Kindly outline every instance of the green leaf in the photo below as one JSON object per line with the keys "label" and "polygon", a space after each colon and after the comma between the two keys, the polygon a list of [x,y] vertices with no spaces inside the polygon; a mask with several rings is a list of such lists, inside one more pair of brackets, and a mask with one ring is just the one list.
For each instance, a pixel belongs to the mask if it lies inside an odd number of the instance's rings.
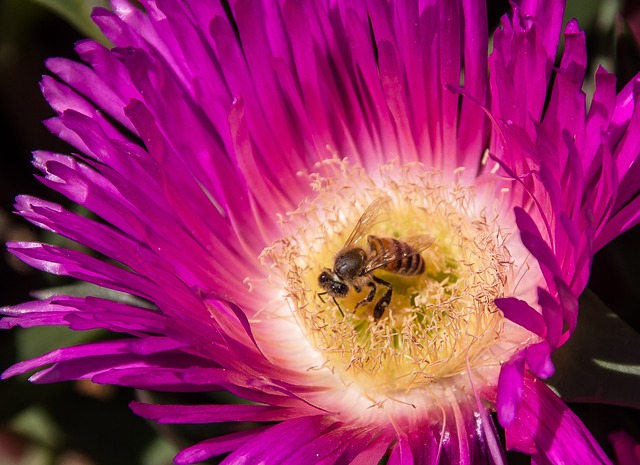
{"label": "green leaf", "polygon": [[32,1],[52,10],[62,17],[80,31],[80,32],[88,37],[95,39],[108,46],[108,41],[90,18],[90,13],[94,7],[108,7],[108,0],[32,0]]}
{"label": "green leaf", "polygon": [[556,369],[556,373],[547,383],[567,402],[584,402],[603,403],[630,407],[640,409],[640,335],[612,311],[588,288],[580,298],[580,312],[577,329],[569,342],[554,354],[553,359]]}
{"label": "green leaf", "polygon": [[155,308],[153,304],[130,294],[106,288],[89,283],[81,281],[73,284],[53,287],[32,292],[32,295],[38,299],[46,299],[55,296],[63,296],[86,297],[90,296],[151,309]]}
{"label": "green leaf", "polygon": [[99,330],[85,331],[74,331],[66,327],[48,326],[40,326],[26,329],[20,328],[16,330],[16,347],[18,360],[27,360],[36,357],[60,347],[67,347],[84,343],[98,339],[100,336],[104,336],[104,332]]}
{"label": "green leaf", "polygon": [[11,420],[11,430],[20,433],[26,437],[39,444],[50,448],[54,448],[58,446],[62,436],[61,432],[55,422],[46,411],[41,406],[33,405]]}
{"label": "green leaf", "polygon": [[169,442],[165,439],[159,437],[148,446],[144,452],[141,461],[142,465],[146,465],[169,464],[173,463],[173,457],[180,451],[177,447]]}

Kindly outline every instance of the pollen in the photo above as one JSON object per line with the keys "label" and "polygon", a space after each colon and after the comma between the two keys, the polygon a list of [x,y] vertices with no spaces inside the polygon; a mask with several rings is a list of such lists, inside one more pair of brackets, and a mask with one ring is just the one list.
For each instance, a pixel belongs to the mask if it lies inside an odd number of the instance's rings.
{"label": "pollen", "polygon": [[[452,180],[443,180],[439,173],[425,171],[421,165],[384,165],[378,176],[372,177],[341,162],[333,166],[323,166],[323,174],[312,176],[314,194],[283,219],[284,237],[265,250],[261,258],[280,277],[292,317],[317,355],[311,370],[329,370],[345,384],[359,386],[372,399],[388,398],[393,399],[406,398],[408,393],[435,389],[437,385],[465,375],[469,367],[499,366],[505,319],[494,303],[518,278],[517,268],[506,244],[511,235],[500,227],[499,216],[492,203],[473,188]],[[413,246],[425,264],[420,268],[413,262],[414,271],[403,274],[401,265],[363,267],[369,261],[380,260],[381,246],[373,247],[367,240],[368,236],[393,239],[406,249]],[[343,279],[335,274],[335,259],[347,247],[360,248],[365,258],[357,276]],[[323,270],[349,289],[346,295],[334,295],[318,283]],[[391,299],[381,315],[375,316],[376,306],[391,289]],[[415,237],[430,238],[417,250]],[[384,212],[372,214],[372,207],[384,203]],[[391,251],[386,264],[397,251]]]}

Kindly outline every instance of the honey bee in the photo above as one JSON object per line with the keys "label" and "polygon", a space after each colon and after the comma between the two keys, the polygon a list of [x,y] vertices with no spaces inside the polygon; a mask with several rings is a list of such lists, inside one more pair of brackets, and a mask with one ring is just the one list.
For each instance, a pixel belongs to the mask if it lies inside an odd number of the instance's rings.
{"label": "honey bee", "polygon": [[425,263],[420,253],[432,245],[434,240],[431,236],[424,234],[401,240],[389,237],[367,236],[368,250],[355,244],[363,238],[374,225],[380,222],[390,203],[390,197],[380,197],[373,201],[365,210],[340,251],[335,255],[333,269],[325,268],[318,277],[319,286],[324,290],[320,295],[328,294],[332,297],[338,308],[342,312],[336,298],[343,298],[347,296],[351,287],[359,294],[365,286],[371,287],[367,296],[357,303],[354,310],[373,301],[377,292],[378,285],[386,287],[384,294],[375,304],[373,314],[375,320],[380,319],[391,301],[393,286],[372,273],[379,269],[402,276],[417,276],[425,271]]}

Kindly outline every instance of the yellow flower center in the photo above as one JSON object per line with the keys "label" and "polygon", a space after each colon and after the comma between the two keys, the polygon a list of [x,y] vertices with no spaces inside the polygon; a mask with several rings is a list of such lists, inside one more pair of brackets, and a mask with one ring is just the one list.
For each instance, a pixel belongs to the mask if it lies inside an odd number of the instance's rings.
{"label": "yellow flower center", "polygon": [[[287,215],[285,236],[263,252],[262,261],[280,273],[293,316],[321,361],[308,369],[328,369],[348,385],[358,384],[370,399],[404,399],[413,389],[431,390],[434,382],[444,382],[467,372],[468,367],[498,366],[499,362],[492,347],[499,341],[506,320],[492,301],[505,294],[505,287],[515,279],[514,263],[505,244],[508,236],[500,227],[496,211],[478,198],[474,188],[453,183],[444,183],[439,173],[423,171],[422,165],[398,167],[388,164],[375,179],[361,171],[339,163],[340,175],[328,177],[316,176],[314,185],[317,195]],[[347,276],[337,269],[336,257],[346,250],[358,249],[357,274]],[[424,263],[424,271],[415,273],[420,267],[405,257],[415,255],[417,244],[421,244],[419,254]],[[379,318],[375,318],[376,307],[391,290],[391,299]],[[336,285],[340,292],[333,292],[329,285],[322,286],[318,280],[323,271]],[[382,239],[374,248],[366,238],[370,235]],[[396,249],[389,252],[392,242],[395,238]],[[387,253],[386,260],[381,260],[381,253]],[[354,228],[362,229],[353,237]],[[373,270],[366,267],[373,262]]]}

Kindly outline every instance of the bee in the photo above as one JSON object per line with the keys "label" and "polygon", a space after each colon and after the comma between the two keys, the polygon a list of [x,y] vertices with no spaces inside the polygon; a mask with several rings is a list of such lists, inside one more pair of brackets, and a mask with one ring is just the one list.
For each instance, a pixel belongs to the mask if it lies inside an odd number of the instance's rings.
{"label": "bee", "polygon": [[359,294],[366,285],[370,288],[367,296],[357,303],[354,309],[373,302],[379,285],[387,289],[375,304],[373,314],[375,320],[380,319],[391,301],[393,286],[372,273],[378,269],[403,276],[417,276],[425,271],[425,262],[420,253],[432,245],[434,240],[431,236],[424,234],[401,240],[389,237],[367,236],[368,249],[356,245],[371,229],[374,225],[380,223],[390,203],[390,197],[380,197],[373,201],[365,210],[340,251],[335,255],[333,269],[324,268],[318,277],[318,284],[324,291],[319,296],[326,294],[331,296],[342,313],[336,298],[345,298],[352,287]]}

